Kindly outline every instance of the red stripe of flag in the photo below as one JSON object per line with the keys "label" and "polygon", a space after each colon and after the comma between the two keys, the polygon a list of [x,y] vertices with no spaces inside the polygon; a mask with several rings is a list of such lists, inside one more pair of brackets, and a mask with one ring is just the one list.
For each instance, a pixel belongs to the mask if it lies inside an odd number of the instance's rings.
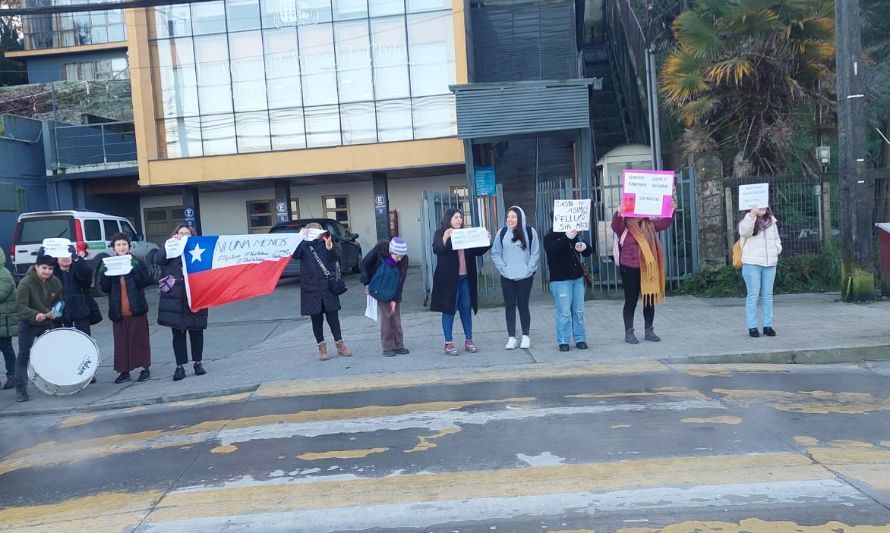
{"label": "red stripe of flag", "polygon": [[291,258],[285,257],[275,261],[263,261],[259,263],[217,268],[187,275],[191,300],[191,308],[193,312],[204,308],[213,307],[240,300],[269,294],[273,292],[283,272]]}

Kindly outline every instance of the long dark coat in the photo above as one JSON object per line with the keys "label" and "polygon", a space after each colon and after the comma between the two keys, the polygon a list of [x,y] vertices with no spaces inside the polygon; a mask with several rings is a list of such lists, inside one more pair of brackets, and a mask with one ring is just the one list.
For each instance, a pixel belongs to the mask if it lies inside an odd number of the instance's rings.
{"label": "long dark coat", "polygon": [[190,309],[184,283],[181,257],[167,259],[165,248],[160,248],[154,257],[154,263],[161,266],[163,270],[162,278],[171,275],[176,280],[170,292],[159,294],[158,315],[157,324],[181,330],[202,330],[207,328],[208,322],[208,309],[203,309],[193,313]]}
{"label": "long dark coat", "polygon": [[[380,264],[390,256],[389,249],[389,241],[381,241],[365,255],[360,264],[361,278],[362,285],[368,286],[371,280],[375,274]],[[396,295],[392,301],[398,302],[402,302],[402,294],[409,266],[409,260],[406,254],[398,264],[399,276],[399,284]]]}
{"label": "long dark coat", "polygon": [[[459,272],[459,264],[458,251],[453,250],[451,238],[443,244],[444,229],[440,228],[434,233],[432,248],[437,257],[437,264],[434,274],[432,292],[430,300],[430,307],[431,311],[454,314]],[[465,254],[467,277],[470,292],[472,308],[475,314],[478,310],[478,286],[476,262],[475,258],[483,255],[490,249],[490,245],[485,247],[466,249]]]}
{"label": "long dark coat", "polygon": [[301,299],[301,315],[305,316],[318,314],[324,311],[339,311],[341,307],[339,296],[331,291],[328,280],[311,251],[313,249],[324,264],[332,277],[339,276],[340,248],[336,243],[332,250],[327,250],[323,239],[319,238],[314,240],[301,242],[294,253],[293,260],[301,260],[300,271]]}
{"label": "long dark coat", "polygon": [[[144,289],[154,284],[146,265],[139,259],[133,258],[136,263],[130,273],[124,276],[126,288],[131,310],[133,316],[147,315],[148,311],[148,304],[144,293]],[[108,276],[103,272],[100,278],[100,287],[108,296],[108,317],[114,322],[122,321],[121,308],[121,293],[120,276]]]}
{"label": "long dark coat", "polygon": [[87,262],[78,257],[70,266],[67,272],[58,267],[54,269],[54,275],[61,281],[63,288],[63,300],[65,304],[61,319],[65,323],[90,318],[91,297],[89,293],[92,286],[92,270]]}

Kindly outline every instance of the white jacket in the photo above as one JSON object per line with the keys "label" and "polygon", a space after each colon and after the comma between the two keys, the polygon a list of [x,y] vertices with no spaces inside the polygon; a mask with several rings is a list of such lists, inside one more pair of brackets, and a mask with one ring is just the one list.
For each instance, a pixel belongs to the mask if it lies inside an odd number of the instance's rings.
{"label": "white jacket", "polygon": [[749,214],[740,221],[738,229],[741,240],[743,264],[749,264],[767,267],[776,266],[782,250],[782,245],[777,226],[777,221],[774,217],[772,223],[766,230],[753,235],[756,219]]}

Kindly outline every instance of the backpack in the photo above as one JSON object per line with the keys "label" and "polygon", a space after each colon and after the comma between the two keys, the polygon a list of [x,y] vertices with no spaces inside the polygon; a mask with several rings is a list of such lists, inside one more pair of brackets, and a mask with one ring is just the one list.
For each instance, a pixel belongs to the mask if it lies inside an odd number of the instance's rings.
{"label": "backpack", "polygon": [[[531,226],[526,226],[527,240],[528,240],[527,245],[527,249],[530,251],[533,238],[533,234]],[[499,233],[499,240],[503,241],[503,239],[507,232],[508,228],[506,227],[502,227]]]}
{"label": "backpack", "polygon": [[400,278],[400,274],[398,266],[390,266],[382,260],[368,284],[369,295],[379,302],[389,302],[394,300],[399,290]]}

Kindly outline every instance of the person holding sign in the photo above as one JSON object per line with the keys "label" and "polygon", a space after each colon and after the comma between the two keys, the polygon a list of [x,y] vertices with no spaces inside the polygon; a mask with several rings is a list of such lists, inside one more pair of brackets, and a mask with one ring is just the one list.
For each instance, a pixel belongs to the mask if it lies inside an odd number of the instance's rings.
{"label": "person holding sign", "polygon": [[[430,300],[430,310],[442,313],[442,325],[445,344],[444,349],[446,355],[455,356],[459,354],[453,342],[453,328],[455,315],[459,310],[465,338],[464,349],[470,353],[479,352],[472,339],[472,313],[478,312],[478,292],[476,258],[485,254],[491,245],[456,250],[452,247],[451,234],[463,227],[462,213],[458,209],[451,208],[446,210],[439,227],[433,237],[432,249],[438,258],[434,274],[432,292]],[[487,232],[488,242],[491,236]]]}
{"label": "person holding sign", "polygon": [[529,304],[534,278],[540,256],[540,242],[535,229],[527,225],[526,215],[520,207],[512,205],[507,212],[505,226],[498,233],[491,250],[492,261],[501,275],[501,285],[504,298],[508,338],[505,349],[510,350],[517,348],[516,333],[516,311],[518,306],[522,331],[520,348],[527,349],[531,347],[529,335],[531,318]]}
{"label": "person holding sign", "polygon": [[[101,290],[108,295],[108,316],[113,322],[114,356],[114,370],[120,373],[114,382],[120,384],[131,380],[130,372],[136,368],[143,367],[136,381],[142,382],[150,378],[151,355],[147,314],[149,309],[143,289],[152,285],[153,281],[146,266],[140,259],[130,257],[130,271],[122,274],[117,264],[112,269],[105,260],[99,268]],[[129,256],[131,245],[130,237],[123,233],[115,233],[111,239],[112,247],[117,257]]]}
{"label": "person holding sign", "polygon": [[25,402],[30,400],[27,390],[30,352],[36,338],[53,328],[56,317],[52,309],[61,301],[63,287],[53,273],[57,261],[50,255],[38,254],[35,265],[28,270],[16,289],[16,303],[18,314],[18,336],[19,350],[15,369],[17,402]]}
{"label": "person holding sign", "polygon": [[740,245],[742,249],[742,273],[746,287],[746,323],[750,337],[759,337],[756,314],[758,298],[761,302],[762,312],[763,334],[771,337],[777,335],[772,326],[773,312],[773,287],[776,275],[776,268],[782,249],[781,239],[777,227],[777,222],[769,208],[753,207],[743,218],[739,224]]}
{"label": "person holding sign", "polygon": [[[622,202],[614,213],[611,225],[615,236],[615,260],[619,264],[625,298],[623,313],[625,333],[625,341],[630,344],[639,344],[634,331],[634,317],[638,299],[642,300],[645,331],[645,341],[660,342],[660,337],[654,333],[655,304],[664,303],[666,276],[664,253],[657,233],[668,229],[672,224],[673,218],[634,218],[626,217],[627,206]],[[677,207],[672,205],[672,211]]]}
{"label": "person holding sign", "polygon": [[204,331],[208,324],[208,311],[206,307],[194,313],[190,308],[184,283],[182,255],[184,247],[181,242],[197,234],[193,228],[183,224],[176,227],[171,234],[170,240],[177,241],[157,251],[153,262],[163,268],[163,275],[159,282],[158,324],[171,328],[173,348],[176,364],[172,380],[179,381],[186,377],[184,366],[188,361],[187,336],[190,342],[194,374],[198,376],[207,374],[203,364]]}
{"label": "person holding sign", "polygon": [[57,257],[58,267],[54,271],[54,275],[59,279],[63,287],[63,299],[65,306],[61,316],[57,318],[57,324],[63,327],[72,327],[86,334],[91,336],[91,317],[93,313],[93,305],[97,305],[90,294],[93,279],[92,270],[87,262],[77,255],[69,252],[67,256]]}
{"label": "person holding sign", "polygon": [[568,352],[570,348],[569,344],[573,339],[577,348],[583,350],[588,348],[584,323],[585,271],[579,256],[589,257],[592,251],[589,245],[579,238],[576,230],[560,232],[553,228],[544,238],[544,247],[546,252],[550,275],[550,291],[556,307],[556,337],[560,352]]}

